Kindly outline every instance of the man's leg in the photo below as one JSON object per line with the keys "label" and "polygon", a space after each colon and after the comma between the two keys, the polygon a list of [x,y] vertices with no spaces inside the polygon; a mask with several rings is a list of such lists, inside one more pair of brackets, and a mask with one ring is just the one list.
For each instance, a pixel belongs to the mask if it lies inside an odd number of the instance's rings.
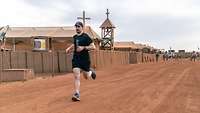
{"label": "man's leg", "polygon": [[80,101],[80,70],[81,72],[80,68],[73,68],[74,79],[74,83],[75,93],[72,98],[72,100],[76,101]]}
{"label": "man's leg", "polygon": [[95,69],[90,68],[90,70],[88,71],[83,71],[83,75],[85,79],[90,79],[90,78],[94,80],[96,79],[96,74],[94,70]]}
{"label": "man's leg", "polygon": [[73,68],[74,80],[74,85],[76,94],[77,93],[79,93],[80,89],[80,68]]}
{"label": "man's leg", "polygon": [[91,77],[92,71],[83,71],[83,75],[85,79],[90,79]]}

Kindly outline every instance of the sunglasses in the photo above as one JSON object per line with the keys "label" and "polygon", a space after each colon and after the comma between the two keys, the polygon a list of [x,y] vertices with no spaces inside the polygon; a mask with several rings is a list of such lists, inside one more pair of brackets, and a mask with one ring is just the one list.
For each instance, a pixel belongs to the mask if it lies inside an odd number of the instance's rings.
{"label": "sunglasses", "polygon": [[82,26],[76,25],[75,26],[75,27],[80,28]]}

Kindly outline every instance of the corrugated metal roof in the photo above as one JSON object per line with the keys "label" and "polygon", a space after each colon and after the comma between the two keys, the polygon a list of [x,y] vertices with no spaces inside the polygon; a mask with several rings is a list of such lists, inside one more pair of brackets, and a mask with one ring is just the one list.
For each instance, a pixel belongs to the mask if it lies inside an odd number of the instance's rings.
{"label": "corrugated metal roof", "polygon": [[132,42],[114,42],[114,48],[125,48],[138,49],[138,48],[135,43],[131,41]]}
{"label": "corrugated metal roof", "polygon": [[126,48],[137,49],[141,49],[145,48],[154,49],[153,47],[142,44],[137,44],[131,41],[129,42],[114,42],[114,48]]}
{"label": "corrugated metal roof", "polygon": [[[55,38],[58,37],[71,37],[76,34],[76,32],[74,26],[67,26],[65,27],[10,27],[7,33],[6,32],[6,37],[9,38],[14,38],[18,37],[23,38],[29,38],[35,36],[40,36],[55,37]],[[85,31],[91,38],[96,39],[100,39],[100,37],[90,26],[86,26],[85,29]]]}

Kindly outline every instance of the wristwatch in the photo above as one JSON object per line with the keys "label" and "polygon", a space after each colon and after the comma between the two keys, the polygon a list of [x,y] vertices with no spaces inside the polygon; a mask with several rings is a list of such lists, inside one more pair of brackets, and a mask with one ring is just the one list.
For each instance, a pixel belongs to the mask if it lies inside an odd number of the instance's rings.
{"label": "wristwatch", "polygon": [[85,48],[88,46],[84,46],[84,49],[87,50],[89,49]]}

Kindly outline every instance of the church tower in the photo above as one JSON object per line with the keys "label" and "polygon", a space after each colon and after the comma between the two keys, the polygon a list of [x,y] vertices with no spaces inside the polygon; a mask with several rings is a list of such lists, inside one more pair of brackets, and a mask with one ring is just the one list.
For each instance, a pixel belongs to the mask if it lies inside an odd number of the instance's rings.
{"label": "church tower", "polygon": [[112,23],[109,18],[109,13],[110,15],[108,8],[106,13],[107,17],[106,19],[100,27],[101,29],[101,37],[102,39],[100,44],[101,48],[102,49],[107,50],[111,50],[113,49],[114,41],[114,31],[115,27]]}

